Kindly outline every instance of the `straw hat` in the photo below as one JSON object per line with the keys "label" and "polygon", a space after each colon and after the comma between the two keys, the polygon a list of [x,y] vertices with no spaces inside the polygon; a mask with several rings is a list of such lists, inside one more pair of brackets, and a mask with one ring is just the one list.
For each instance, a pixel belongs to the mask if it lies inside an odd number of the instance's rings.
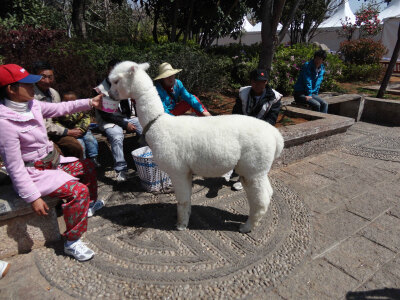
{"label": "straw hat", "polygon": [[159,67],[158,76],[153,79],[156,80],[166,78],[179,72],[183,70],[181,69],[173,69],[173,68],[170,63],[165,62],[159,65]]}

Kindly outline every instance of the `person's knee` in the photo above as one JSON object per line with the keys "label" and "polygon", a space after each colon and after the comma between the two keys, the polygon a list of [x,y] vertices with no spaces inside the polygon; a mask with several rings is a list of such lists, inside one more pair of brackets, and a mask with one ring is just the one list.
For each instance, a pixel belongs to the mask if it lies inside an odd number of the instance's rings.
{"label": "person's knee", "polygon": [[115,132],[111,134],[107,134],[108,140],[109,138],[110,143],[122,143],[124,138],[124,136],[122,132]]}

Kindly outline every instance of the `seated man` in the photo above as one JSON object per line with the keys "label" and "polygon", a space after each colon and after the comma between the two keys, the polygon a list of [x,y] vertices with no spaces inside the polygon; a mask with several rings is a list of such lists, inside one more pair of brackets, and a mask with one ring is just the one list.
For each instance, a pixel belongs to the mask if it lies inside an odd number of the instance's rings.
{"label": "seated man", "polygon": [[[135,113],[134,101],[129,99],[121,100],[117,111],[113,113],[109,113],[95,109],[97,123],[100,129],[105,133],[110,144],[114,162],[114,169],[117,173],[116,180],[122,182],[127,180],[127,163],[124,157],[123,146],[124,134],[123,129],[127,132],[135,132],[139,135],[141,135],[143,130]],[[112,98],[108,93],[111,87],[111,84],[107,77],[103,82],[94,89],[99,94],[103,94],[103,99],[106,97]],[[117,60],[111,60],[108,65],[108,74],[114,66],[120,61]]]}
{"label": "seated man", "polygon": [[[275,125],[280,111],[282,94],[272,89],[268,84],[268,75],[266,71],[261,69],[256,69],[251,72],[250,75],[251,86],[241,87],[239,90],[239,95],[233,109],[232,114],[241,114],[251,116],[265,121],[272,125]],[[233,185],[233,189],[240,190],[243,188],[239,181]],[[229,181],[232,171],[224,175],[225,179]]]}
{"label": "seated man", "polygon": [[325,69],[323,63],[327,56],[326,52],[323,50],[319,50],[314,53],[314,58],[303,65],[300,73],[296,82],[294,86],[294,98],[296,102],[309,104],[313,110],[324,113],[328,113],[328,103],[324,100],[318,96],[320,86],[323,80],[323,76],[325,72]]}
{"label": "seated man", "polygon": [[[83,158],[83,149],[81,145],[77,140],[81,133],[80,129],[68,129],[61,125],[56,123],[50,118],[46,120],[46,129],[50,140],[54,142],[59,148],[64,156],[72,156],[81,159]],[[34,63],[33,68],[33,73],[42,76],[41,80],[34,84],[34,98],[41,101],[56,103],[61,102],[59,93],[54,89],[52,87],[55,81],[54,78],[54,69],[48,62],[39,61]]]}
{"label": "seated man", "polygon": [[156,87],[163,104],[165,112],[169,114],[177,116],[182,115],[186,112],[192,108],[197,116],[212,116],[197,97],[191,94],[186,90],[181,81],[175,78],[175,74],[181,71],[181,69],[173,69],[169,63],[163,62],[159,67],[159,72],[158,77],[154,78]]}
{"label": "seated man", "polygon": [[[97,159],[98,153],[98,142],[89,129],[90,123],[90,114],[87,112],[77,112],[79,113],[70,114],[60,117],[54,119],[55,123],[63,126],[68,129],[77,129],[80,131],[80,135],[77,139],[81,145],[83,149],[83,158],[90,158],[96,167],[101,167]],[[73,101],[78,99],[77,95],[74,91],[70,91],[63,94],[63,98],[62,101]]]}

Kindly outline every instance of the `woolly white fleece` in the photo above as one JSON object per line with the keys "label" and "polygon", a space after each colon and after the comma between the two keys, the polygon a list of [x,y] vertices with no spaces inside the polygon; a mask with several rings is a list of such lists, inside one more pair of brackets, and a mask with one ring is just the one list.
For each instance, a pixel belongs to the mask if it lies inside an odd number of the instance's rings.
{"label": "woolly white fleece", "polygon": [[177,117],[164,113],[163,105],[151,78],[145,72],[150,65],[146,63],[142,64],[126,61],[115,66],[109,75],[109,79],[112,85],[110,93],[115,97],[122,99],[127,98],[135,99],[139,120],[143,128],[151,121],[159,117],[151,126],[146,135],[146,140],[152,150],[155,161],[161,169],[169,174],[173,184],[178,205],[178,215],[177,228],[181,230],[185,229],[189,223],[192,188],[192,174],[208,177],[219,177],[233,169],[239,174],[248,199],[250,211],[248,221],[240,227],[240,232],[249,232],[258,224],[262,216],[266,213],[273,191],[267,175],[275,158],[279,156],[284,146],[284,141],[280,133],[275,127],[264,121],[251,117],[240,115],[230,115],[206,117],[181,116]]}

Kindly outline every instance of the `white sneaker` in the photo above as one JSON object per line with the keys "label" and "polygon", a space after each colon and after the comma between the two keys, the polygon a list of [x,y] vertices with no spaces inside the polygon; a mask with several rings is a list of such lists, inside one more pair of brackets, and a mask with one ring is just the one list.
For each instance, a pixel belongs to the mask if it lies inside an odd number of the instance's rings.
{"label": "white sneaker", "polygon": [[10,264],[7,262],[0,260],[0,279],[4,277],[8,272],[10,268]]}
{"label": "white sneaker", "polygon": [[228,171],[226,174],[222,175],[222,177],[226,180],[224,181],[229,182],[232,174],[233,174],[233,170]]}
{"label": "white sneaker", "polygon": [[79,239],[75,241],[75,242],[68,246],[64,243],[64,253],[68,255],[72,256],[80,262],[90,260],[95,255],[94,251],[87,247],[85,243],[84,243]]}
{"label": "white sneaker", "polygon": [[93,216],[96,211],[102,208],[105,204],[103,200],[98,200],[94,202],[90,202],[88,212],[88,216],[89,218]]}
{"label": "white sneaker", "polygon": [[243,189],[243,187],[240,181],[237,182],[233,184],[233,189],[237,191],[239,191]]}
{"label": "white sneaker", "polygon": [[127,180],[127,176],[126,171],[122,170],[124,171],[117,172],[117,175],[116,180],[120,182],[125,182]]}

